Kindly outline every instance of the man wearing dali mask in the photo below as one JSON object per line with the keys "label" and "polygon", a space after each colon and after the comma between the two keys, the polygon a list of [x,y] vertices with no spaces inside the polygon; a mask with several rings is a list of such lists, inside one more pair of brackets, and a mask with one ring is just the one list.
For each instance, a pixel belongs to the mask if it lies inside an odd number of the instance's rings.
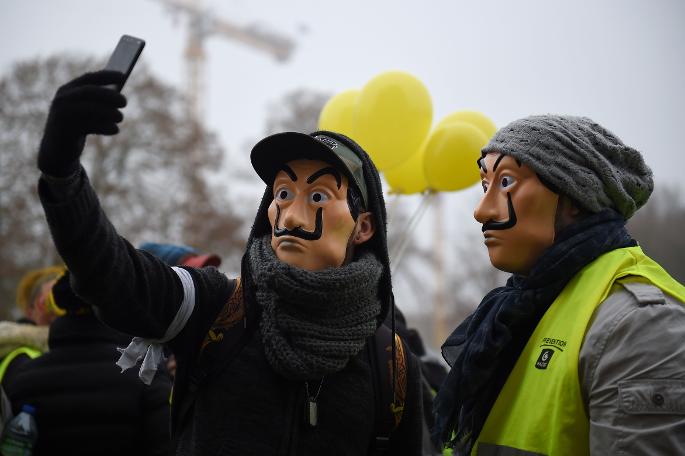
{"label": "man wearing dali mask", "polygon": [[492,266],[512,274],[505,285],[489,292],[475,311],[450,336],[441,349],[452,369],[434,402],[436,417],[433,440],[459,454],[495,455],[685,454],[685,306],[685,288],[643,252],[626,230],[625,223],[648,199],[653,189],[652,173],[641,154],[594,121],[583,117],[544,115],[517,120],[498,131],[483,150],[479,164],[484,194],[473,215],[480,224]]}

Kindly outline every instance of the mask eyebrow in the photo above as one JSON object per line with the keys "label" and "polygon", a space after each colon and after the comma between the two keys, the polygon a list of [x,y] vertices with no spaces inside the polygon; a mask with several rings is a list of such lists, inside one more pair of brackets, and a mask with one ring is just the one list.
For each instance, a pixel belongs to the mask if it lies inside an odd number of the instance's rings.
{"label": "mask eyebrow", "polygon": [[279,169],[279,171],[282,171],[286,173],[290,179],[294,182],[296,182],[298,178],[294,171],[286,164],[282,164]]}
{"label": "mask eyebrow", "polygon": [[484,161],[484,157],[482,156],[477,160],[477,164],[480,169],[484,172],[487,173],[487,168]]}
{"label": "mask eyebrow", "polygon": [[495,172],[496,171],[498,166],[501,161],[505,156],[504,154],[500,154],[500,155],[495,162],[493,166],[493,172]]}
{"label": "mask eyebrow", "polygon": [[336,168],[332,167],[327,167],[319,170],[315,172],[310,176],[308,177],[306,182],[309,184],[313,183],[315,180],[324,175],[329,174],[333,175],[335,177],[338,190],[341,186],[342,178],[340,172]]}

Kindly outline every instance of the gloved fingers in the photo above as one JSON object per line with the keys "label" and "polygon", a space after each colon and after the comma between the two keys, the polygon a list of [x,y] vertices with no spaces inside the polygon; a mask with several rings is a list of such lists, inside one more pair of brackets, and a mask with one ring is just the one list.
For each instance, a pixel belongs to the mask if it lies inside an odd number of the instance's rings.
{"label": "gloved fingers", "polygon": [[118,108],[122,108],[126,106],[127,102],[126,98],[119,92],[104,87],[93,85],[71,87],[61,89],[55,97],[53,104],[58,107],[78,102],[90,102]]}
{"label": "gloved fingers", "polygon": [[68,124],[73,126],[75,131],[85,133],[89,133],[87,126],[93,122],[101,122],[118,123],[123,120],[123,116],[122,112],[114,107],[104,106],[96,103],[84,101],[70,104],[64,107],[61,114]]}
{"label": "gloved fingers", "polygon": [[[83,132],[87,134],[92,134],[113,135],[118,133],[119,131],[117,124],[120,120],[117,120],[110,115],[110,113],[103,113],[102,115],[98,114],[85,119],[81,123]],[[123,115],[118,118],[123,120]]]}
{"label": "gloved fingers", "polygon": [[93,133],[111,135],[118,133],[120,129],[115,125],[124,119],[124,115],[118,109],[100,105],[95,103],[82,102],[71,104],[63,109],[60,115],[63,121],[61,123],[61,134],[66,134],[76,136],[87,135]]}
{"label": "gloved fingers", "polygon": [[123,114],[117,109],[126,106],[126,98],[117,91],[103,86],[108,85],[121,85],[125,76],[119,72],[108,70],[85,74],[71,81],[58,89],[49,112],[39,151],[37,163],[40,170],[47,175],[61,177],[70,175],[78,166],[78,161],[83,150],[86,135],[91,134],[115,135],[120,131],[117,124],[123,120]]}
{"label": "gloved fingers", "polygon": [[[115,85],[123,83],[125,76],[123,73],[111,70],[101,70],[99,71],[86,73],[74,79],[63,86],[61,88],[78,87],[76,86],[92,85],[101,86],[113,84]],[[113,92],[117,92],[111,89],[109,89]]]}
{"label": "gloved fingers", "polygon": [[115,135],[119,133],[119,128],[116,123],[108,122],[99,122],[93,121],[90,126],[88,124],[89,133],[102,135],[109,136]]}

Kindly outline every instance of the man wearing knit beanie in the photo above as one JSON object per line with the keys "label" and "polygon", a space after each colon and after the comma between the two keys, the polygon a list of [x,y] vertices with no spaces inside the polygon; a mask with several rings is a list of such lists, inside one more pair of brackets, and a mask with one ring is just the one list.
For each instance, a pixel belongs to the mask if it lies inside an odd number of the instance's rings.
{"label": "man wearing knit beanie", "polygon": [[640,153],[598,124],[585,117],[542,115],[517,120],[498,131],[483,150],[479,164],[484,194],[474,213],[482,229],[490,260],[494,267],[512,274],[505,285],[488,293],[475,311],[450,336],[441,349],[452,369],[435,399],[436,424],[432,437],[437,443],[454,448],[456,454],[685,454],[685,344],[685,288],[642,251],[625,229],[625,221],[648,200],[653,188],[652,174]]}
{"label": "man wearing knit beanie", "polygon": [[256,143],[249,159],[266,187],[243,255],[240,278],[230,279],[214,267],[171,266],[145,250],[137,250],[118,234],[102,210],[79,160],[87,134],[118,134],[125,98],[106,85],[121,83],[121,73],[102,71],[83,75],[59,89],[51,106],[37,162],[42,174],[38,189],[56,247],[71,272],[74,292],[97,307],[97,314],[109,326],[136,336],[116,363],[124,370],[142,360],[139,377],[148,383],[153,377],[165,343],[171,348],[178,361],[172,400],[172,429],[179,454],[208,455],[263,455],[380,454],[421,454],[422,436],[421,380],[417,362],[400,339],[382,324],[394,308],[386,236],[386,212],[379,175],[367,154],[351,139],[331,131],[278,133]]}

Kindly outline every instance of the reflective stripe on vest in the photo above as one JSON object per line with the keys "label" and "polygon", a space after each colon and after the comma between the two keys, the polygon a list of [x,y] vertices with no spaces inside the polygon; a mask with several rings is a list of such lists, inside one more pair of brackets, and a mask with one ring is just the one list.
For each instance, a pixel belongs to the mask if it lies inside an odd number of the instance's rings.
{"label": "reflective stripe on vest", "polygon": [[589,455],[589,419],[585,411],[578,372],[579,352],[595,309],[608,295],[614,282],[628,276],[640,276],[681,302],[685,302],[685,287],[673,279],[655,262],[646,256],[638,246],[611,251],[601,256],[581,270],[567,285],[543,316],[524,348],[489,414],[471,454],[480,455]]}
{"label": "reflective stripe on vest", "polygon": [[0,363],[0,384],[4,376],[8,367],[13,360],[18,356],[24,354],[28,356],[32,359],[36,358],[42,354],[40,351],[32,347],[24,346],[25,347],[20,347],[14,350],[5,356]]}

